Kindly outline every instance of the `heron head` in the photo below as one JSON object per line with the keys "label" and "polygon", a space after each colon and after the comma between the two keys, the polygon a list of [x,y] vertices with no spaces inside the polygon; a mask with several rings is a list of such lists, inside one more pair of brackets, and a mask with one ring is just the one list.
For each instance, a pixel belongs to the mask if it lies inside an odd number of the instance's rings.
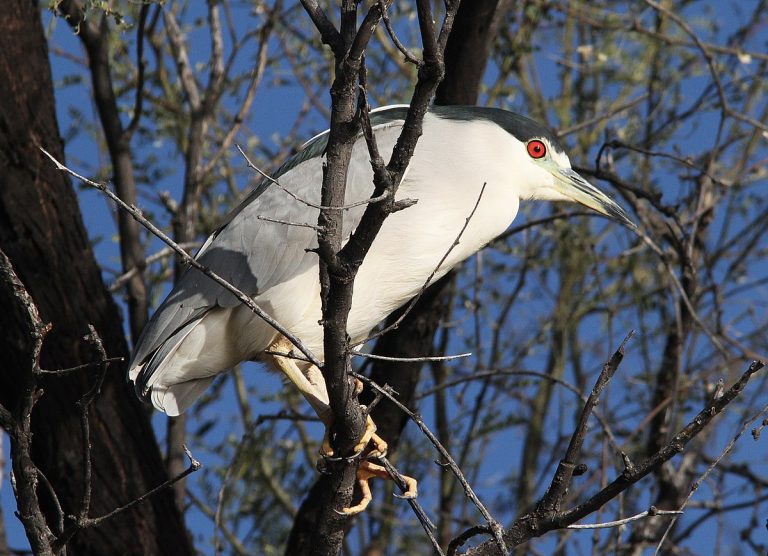
{"label": "heron head", "polygon": [[[492,160],[510,179],[521,199],[532,199],[576,202],[631,228],[637,228],[625,211],[614,201],[573,170],[564,148],[552,131],[535,121],[503,109],[484,107],[445,106],[433,108],[437,116],[473,122],[493,122],[506,132],[503,139],[503,156]],[[491,145],[494,157],[498,156],[497,143]],[[498,136],[494,135],[494,141],[498,141]]]}
{"label": "heron head", "polygon": [[523,187],[524,195],[532,199],[575,202],[606,216],[611,219],[631,228],[637,228],[622,207],[571,168],[570,161],[563,148],[553,135],[540,134],[516,141],[518,152],[515,157],[525,170],[521,177],[525,183]]}

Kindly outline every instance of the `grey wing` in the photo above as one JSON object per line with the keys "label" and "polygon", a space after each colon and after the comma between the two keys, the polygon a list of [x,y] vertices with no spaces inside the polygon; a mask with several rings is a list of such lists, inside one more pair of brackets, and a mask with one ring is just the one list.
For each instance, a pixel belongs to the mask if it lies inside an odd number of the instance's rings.
{"label": "grey wing", "polygon": [[[208,240],[196,257],[201,264],[209,268],[249,296],[253,297],[317,264],[317,255],[307,250],[317,247],[316,231],[301,224],[316,224],[320,210],[292,197],[280,187],[289,189],[297,198],[319,206],[326,136],[320,135],[275,173],[280,186],[265,181],[225,219],[225,223]],[[135,347],[129,370],[152,358],[142,370],[135,386],[140,393],[153,370],[162,360],[164,343],[166,352],[174,342],[167,341],[177,336],[183,338],[185,329],[213,307],[235,307],[239,302],[235,296],[195,268],[189,267],[166,299],[158,308],[142,333]],[[348,175],[345,204],[351,204],[368,199],[373,191],[372,172],[365,143],[361,138],[355,145]],[[380,152],[386,157],[394,147],[402,123],[399,119],[375,127]],[[365,209],[365,204],[345,211],[343,234],[347,238],[358,224]]]}

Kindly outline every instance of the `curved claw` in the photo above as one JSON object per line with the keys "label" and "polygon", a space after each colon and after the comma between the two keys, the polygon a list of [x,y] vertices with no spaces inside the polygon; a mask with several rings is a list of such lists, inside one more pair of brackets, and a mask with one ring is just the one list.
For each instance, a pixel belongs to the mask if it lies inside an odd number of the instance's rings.
{"label": "curved claw", "polygon": [[365,457],[368,459],[378,459],[385,458],[388,454],[387,450],[380,452],[376,450],[371,450]]}
{"label": "curved claw", "polygon": [[326,460],[334,456],[334,451],[330,443],[330,437],[329,433],[330,429],[330,425],[326,425],[323,440],[320,447],[319,452],[320,456]]}
{"label": "curved claw", "polygon": [[388,451],[388,446],[387,442],[374,432],[370,437],[370,441],[373,445],[373,446],[368,454],[368,457],[377,458],[385,457]]}
{"label": "curved claw", "polygon": [[320,450],[318,459],[316,463],[316,469],[322,474],[328,475],[332,473],[327,468],[327,463],[352,462],[361,457],[362,453],[358,452],[346,457],[334,456],[332,451],[330,455]]}
{"label": "curved claw", "polygon": [[321,474],[326,475],[331,475],[332,473],[328,468],[327,463],[326,465],[326,460],[322,458],[319,458],[316,462],[315,466],[317,471]]}
{"label": "curved claw", "polygon": [[[358,484],[362,493],[362,497],[359,503],[355,505],[341,510],[340,515],[350,516],[361,512],[365,510],[372,500],[372,496],[369,482],[371,478],[377,477],[391,480],[391,477],[384,467],[367,461],[362,461],[357,473],[357,478]],[[417,481],[411,477],[405,476],[401,476],[406,485],[406,491],[401,495],[395,494],[396,498],[407,499],[413,499],[417,497]]]}
{"label": "curved claw", "polygon": [[355,452],[362,452],[366,448],[368,444],[374,437],[379,438],[375,433],[377,428],[371,417],[367,415],[365,429],[360,439],[354,449]]}
{"label": "curved claw", "polygon": [[406,491],[406,493],[400,494],[396,493],[398,492],[393,492],[392,494],[395,498],[403,500],[411,500],[417,498],[417,493],[410,493]]}
{"label": "curved claw", "polygon": [[418,494],[418,485],[417,481],[413,478],[405,475],[401,475],[402,480],[406,485],[406,490],[402,494],[392,493],[395,497],[400,499],[407,500],[415,499]]}
{"label": "curved claw", "polygon": [[[354,448],[354,453],[350,458],[357,457],[365,451],[371,441],[373,445],[369,453],[370,457],[382,457],[386,455],[388,448],[388,444],[381,437],[376,434],[377,427],[370,416],[367,415],[365,429],[360,439]],[[328,425],[325,430],[324,438],[319,451],[321,456],[326,459],[331,459],[334,455],[334,451],[330,443],[330,426]]]}
{"label": "curved claw", "polygon": [[358,397],[362,392],[364,388],[364,385],[362,381],[355,377],[354,380],[353,384],[354,388],[353,393],[354,397]]}

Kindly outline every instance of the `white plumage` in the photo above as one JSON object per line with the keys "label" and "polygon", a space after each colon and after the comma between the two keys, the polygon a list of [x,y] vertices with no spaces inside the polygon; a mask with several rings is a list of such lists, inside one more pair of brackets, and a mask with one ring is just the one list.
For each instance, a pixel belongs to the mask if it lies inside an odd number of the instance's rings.
{"label": "white plumage", "polygon": [[[517,213],[520,199],[574,200],[621,220],[629,221],[619,207],[571,171],[568,159],[552,134],[534,122],[504,111],[466,107],[438,109],[425,115],[423,132],[396,197],[416,199],[416,205],[388,216],[356,278],[347,330],[354,343],[367,337],[375,326],[417,293],[454,242],[479,198],[479,205],[457,245],[434,275],[433,282],[507,229]],[[155,315],[136,346],[129,373],[140,394],[149,397],[156,408],[175,416],[190,406],[216,375],[242,361],[256,359],[278,338],[277,332],[201,273],[189,269]],[[305,250],[318,244],[314,230],[266,221],[259,216],[297,223],[317,224],[318,211],[297,200],[273,184],[263,183],[258,192],[245,201],[199,252],[198,259],[252,297],[259,306],[299,338],[321,361],[324,355],[317,256]],[[306,150],[275,175],[281,186],[311,203],[319,204],[325,134],[308,142]],[[347,182],[347,205],[369,198],[373,190],[371,169],[364,139],[359,138],[354,147]],[[372,114],[380,153],[387,160],[401,131],[405,107],[390,107]],[[346,211],[344,233],[348,237],[360,219],[364,206]],[[300,364],[319,397],[326,391],[317,370]],[[535,160],[525,147],[530,140],[543,142],[547,156]]]}

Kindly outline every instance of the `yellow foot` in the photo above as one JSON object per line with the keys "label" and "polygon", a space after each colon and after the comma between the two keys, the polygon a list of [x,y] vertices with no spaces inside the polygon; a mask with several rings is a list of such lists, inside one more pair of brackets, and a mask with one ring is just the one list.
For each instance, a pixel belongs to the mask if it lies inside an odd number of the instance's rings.
{"label": "yellow foot", "polygon": [[[372,447],[367,454],[372,457],[381,457],[387,454],[388,444],[379,436],[375,434],[377,427],[369,415],[366,420],[366,427],[360,440],[354,448],[354,454],[362,454],[371,441]],[[334,456],[334,452],[331,446],[329,433],[331,425],[327,423],[322,444],[320,448],[320,455],[324,458],[329,458]]]}
{"label": "yellow foot", "polygon": [[386,455],[388,447],[387,443],[382,438],[376,434],[377,427],[370,416],[367,416],[366,423],[366,427],[360,440],[354,449],[355,453],[363,453],[370,441],[373,445],[367,455],[373,457],[380,457]]}
{"label": "yellow foot", "polygon": [[[344,515],[354,515],[364,511],[372,500],[372,495],[369,483],[370,479],[375,477],[392,480],[392,478],[384,467],[364,460],[361,463],[357,473],[357,481],[362,493],[362,497],[359,503],[353,506],[347,508],[343,508],[340,513]],[[401,475],[407,486],[406,492],[399,497],[406,499],[412,499],[417,497],[417,481],[413,478]]]}

